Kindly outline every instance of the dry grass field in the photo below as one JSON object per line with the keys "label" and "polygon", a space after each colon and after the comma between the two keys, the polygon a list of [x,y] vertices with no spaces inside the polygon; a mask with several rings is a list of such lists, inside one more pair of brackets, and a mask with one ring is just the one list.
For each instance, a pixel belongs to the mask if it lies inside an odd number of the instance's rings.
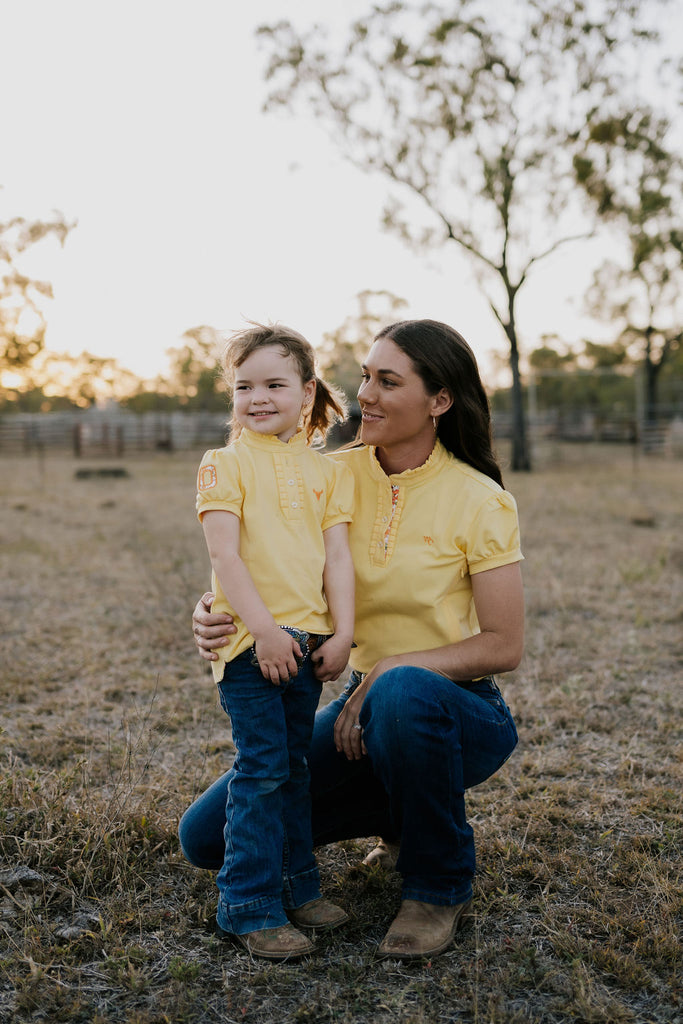
{"label": "dry grass field", "polygon": [[509,764],[468,798],[480,853],[474,919],[443,957],[411,964],[376,960],[374,950],[398,904],[397,876],[357,867],[369,841],[348,842],[318,851],[325,890],[354,915],[346,929],[319,940],[316,954],[298,965],[261,963],[213,935],[214,878],[185,864],[176,839],[177,820],[192,797],[230,763],[232,742],[209,675],[193,650],[189,626],[191,607],[208,582],[208,563],[193,507],[198,454],[126,459],[127,477],[75,479],[77,468],[111,466],[59,456],[0,459],[1,658],[0,799],[0,1021],[111,1024],[318,1022],[385,1024],[624,1022],[667,1024],[683,1020],[681,953],[683,810],[682,803],[683,463],[655,459],[634,465],[628,453],[615,447],[585,466],[576,458],[527,476],[507,474],[506,483],[518,498],[523,526],[528,624],[527,652],[519,670],[499,680],[518,721],[521,742]]}

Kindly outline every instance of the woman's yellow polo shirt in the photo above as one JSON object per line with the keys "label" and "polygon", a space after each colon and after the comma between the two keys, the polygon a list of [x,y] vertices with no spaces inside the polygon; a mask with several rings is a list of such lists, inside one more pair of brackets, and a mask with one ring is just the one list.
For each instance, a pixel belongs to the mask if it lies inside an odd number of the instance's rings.
{"label": "woman's yellow polo shirt", "polygon": [[471,585],[470,575],[522,560],[517,510],[514,498],[491,479],[455,458],[438,441],[428,461],[421,467],[388,477],[378,463],[373,446],[334,453],[332,458],[350,468],[355,481],[355,508],[349,535],[356,580],[356,624],[354,637],[357,647],[351,651],[351,667],[367,673],[381,657],[413,651],[431,649],[454,643],[479,632]]}

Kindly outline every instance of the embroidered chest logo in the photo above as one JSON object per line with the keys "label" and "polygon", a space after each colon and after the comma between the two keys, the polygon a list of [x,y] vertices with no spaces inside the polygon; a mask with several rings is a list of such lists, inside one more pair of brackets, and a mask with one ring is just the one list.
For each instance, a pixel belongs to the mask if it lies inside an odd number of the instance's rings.
{"label": "embroidered chest logo", "polygon": [[200,468],[198,476],[198,490],[202,491],[207,490],[215,486],[217,482],[216,467],[210,463]]}
{"label": "embroidered chest logo", "polygon": [[430,536],[424,535],[423,539],[426,544],[430,546],[434,544],[434,540]]}
{"label": "embroidered chest logo", "polygon": [[313,493],[315,494],[317,500],[319,501],[323,493],[323,489],[319,490],[313,489]]}

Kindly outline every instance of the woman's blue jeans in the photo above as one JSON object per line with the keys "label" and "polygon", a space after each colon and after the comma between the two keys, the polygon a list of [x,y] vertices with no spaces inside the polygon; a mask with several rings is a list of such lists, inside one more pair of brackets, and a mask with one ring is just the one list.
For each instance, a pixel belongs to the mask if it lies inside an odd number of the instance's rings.
{"label": "woman's blue jeans", "polygon": [[[359,682],[353,674],[344,693],[317,713],[310,755],[313,839],[315,846],[355,837],[378,836],[400,843],[398,869],[403,877],[403,897],[441,905],[454,905],[469,899],[475,867],[474,835],[465,815],[465,791],[491,777],[511,754],[518,740],[513,719],[495,683],[491,678],[459,685],[429,670],[405,666],[387,671],[374,682],[359,712],[368,756],[352,762],[334,748],[333,727],[340,710]],[[232,773],[225,774],[185,811],[179,830],[182,849],[190,862],[200,867],[216,867],[223,861],[225,797]]]}
{"label": "woman's blue jeans", "polygon": [[313,853],[308,755],[316,710],[322,686],[313,673],[310,658],[306,658],[295,677],[277,686],[264,679],[249,650],[230,662],[218,687],[221,703],[231,720],[233,741],[237,752],[232,769],[222,779],[223,810],[215,815],[222,827],[221,867],[217,877],[219,896],[217,923],[225,931],[241,934],[287,923],[286,909],[296,908],[320,896],[319,874]]}

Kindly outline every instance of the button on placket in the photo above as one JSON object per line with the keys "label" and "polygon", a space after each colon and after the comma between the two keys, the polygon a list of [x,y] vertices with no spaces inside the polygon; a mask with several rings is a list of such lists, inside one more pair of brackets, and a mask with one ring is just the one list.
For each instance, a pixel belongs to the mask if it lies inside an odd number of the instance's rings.
{"label": "button on placket", "polygon": [[283,512],[288,513],[295,518],[299,518],[303,507],[301,490],[300,475],[294,462],[289,456],[285,456],[281,462],[281,499]]}

